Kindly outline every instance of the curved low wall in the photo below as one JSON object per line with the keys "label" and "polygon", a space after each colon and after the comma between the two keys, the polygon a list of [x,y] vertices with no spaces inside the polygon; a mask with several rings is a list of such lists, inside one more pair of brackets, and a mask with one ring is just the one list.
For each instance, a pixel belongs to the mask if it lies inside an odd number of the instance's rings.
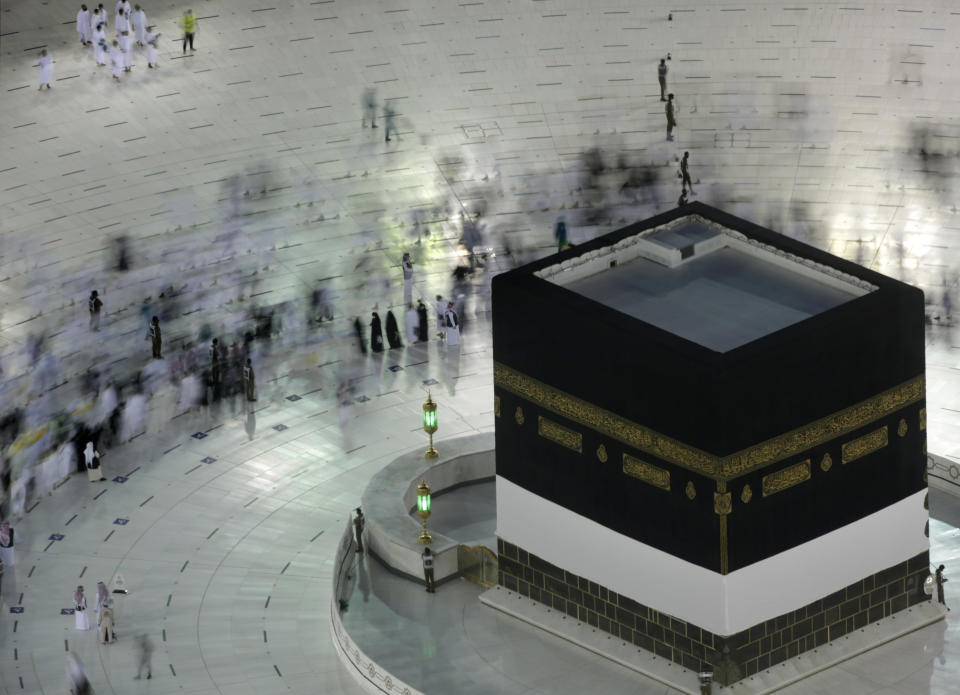
{"label": "curved low wall", "polygon": [[340,614],[340,599],[346,595],[345,589],[348,581],[348,575],[353,568],[355,556],[353,538],[352,522],[349,517],[336,554],[332,593],[329,607],[330,615],[329,625],[332,642],[339,658],[365,692],[378,695],[384,693],[398,693],[402,695],[423,695],[423,693],[394,677],[380,667],[365,654],[350,637],[342,622]]}
{"label": "curved low wall", "polygon": [[[494,433],[490,432],[446,440],[435,444],[441,455],[435,459],[425,459],[421,449],[398,457],[374,476],[363,493],[362,504],[366,520],[365,546],[390,569],[422,582],[422,552],[424,547],[416,542],[422,526],[408,514],[416,505],[416,489],[422,477],[430,487],[432,496],[462,484],[495,477]],[[431,531],[434,540],[429,546],[435,557],[435,577],[438,582],[458,576],[458,541]]]}

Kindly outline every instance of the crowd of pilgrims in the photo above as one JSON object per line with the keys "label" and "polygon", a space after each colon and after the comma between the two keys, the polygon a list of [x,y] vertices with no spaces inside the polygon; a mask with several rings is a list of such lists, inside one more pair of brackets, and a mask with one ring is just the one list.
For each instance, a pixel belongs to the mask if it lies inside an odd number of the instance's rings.
{"label": "crowd of pilgrims", "polygon": [[137,4],[132,9],[128,0],[119,0],[115,7],[114,25],[116,37],[112,42],[108,42],[109,17],[102,3],[91,12],[84,3],[81,7],[76,19],[76,28],[82,45],[93,47],[93,57],[98,66],[105,66],[109,60],[114,80],[119,80],[123,72],[130,72],[133,65],[134,45],[145,48],[147,58],[148,68],[156,68],[159,33],[154,32],[155,27],[147,24],[146,12]]}
{"label": "crowd of pilgrims", "polygon": [[[287,302],[267,307],[234,305],[234,316],[215,328],[195,321],[186,325],[191,337],[181,336],[171,344],[162,342],[161,319],[173,327],[187,312],[186,287],[166,287],[157,300],[145,301],[139,310],[140,335],[147,344],[126,371],[112,367],[106,358],[75,378],[58,383],[63,376],[48,339],[38,336],[28,342],[26,375],[33,397],[23,407],[15,407],[0,418],[0,449],[3,453],[0,475],[0,518],[20,518],[34,501],[49,493],[70,475],[86,472],[92,484],[124,474],[134,464],[113,459],[109,452],[145,433],[157,434],[181,415],[192,413],[205,422],[240,415],[247,417],[247,432],[252,438],[257,394],[254,365],[269,375],[304,361],[305,353],[320,349],[331,363],[340,363],[339,372],[323,372],[320,379],[333,379],[345,439],[367,350],[378,353],[439,338],[446,348],[460,345],[461,315],[471,288],[469,268],[461,267],[454,271],[453,300],[436,295],[434,332],[424,300],[408,301],[402,330],[392,310],[386,310],[384,322],[375,306],[369,322],[348,313],[334,320],[335,295],[329,283],[315,288],[304,303]],[[118,334],[110,334],[111,325],[100,320],[105,306],[101,293],[92,290],[85,304],[90,317],[85,329],[94,341],[104,330],[108,341]],[[412,264],[406,255],[403,263],[405,299],[411,299],[413,283]],[[125,249],[121,245],[119,264],[126,268]]]}

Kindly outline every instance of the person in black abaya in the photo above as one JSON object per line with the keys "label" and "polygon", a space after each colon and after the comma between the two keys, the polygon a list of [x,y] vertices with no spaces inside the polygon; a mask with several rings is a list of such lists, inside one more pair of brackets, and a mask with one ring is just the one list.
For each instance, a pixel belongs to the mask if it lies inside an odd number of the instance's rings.
{"label": "person in black abaya", "polygon": [[374,352],[379,353],[383,351],[383,335],[382,331],[381,320],[377,312],[373,312],[370,326],[371,328],[371,348]]}
{"label": "person in black abaya", "polygon": [[419,341],[424,342],[428,341],[428,328],[427,309],[422,300],[418,300],[417,313],[419,322],[417,332]]}
{"label": "person in black abaya", "polygon": [[388,343],[391,349],[401,347],[403,346],[398,328],[398,324],[392,311],[388,311],[386,322],[386,330]]}
{"label": "person in black abaya", "polygon": [[354,323],[354,327],[357,337],[361,354],[365,355],[367,351],[362,323],[359,317],[356,317]]}

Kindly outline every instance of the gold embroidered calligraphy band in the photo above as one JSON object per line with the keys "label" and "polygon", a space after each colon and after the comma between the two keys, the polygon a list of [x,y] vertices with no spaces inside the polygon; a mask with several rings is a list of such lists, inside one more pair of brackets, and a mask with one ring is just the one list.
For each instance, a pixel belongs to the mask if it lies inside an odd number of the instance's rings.
{"label": "gold embroidered calligraphy band", "polygon": [[623,458],[622,469],[624,473],[663,490],[670,491],[670,474],[667,470],[657,467],[627,454],[623,454]]}
{"label": "gold embroidered calligraphy band", "polygon": [[762,496],[765,497],[782,491],[810,479],[811,475],[810,459],[801,462],[762,477]]}
{"label": "gold embroidered calligraphy band", "polygon": [[538,417],[538,435],[579,453],[582,453],[582,434],[573,430],[567,428],[541,416]]}
{"label": "gold embroidered calligraphy band", "polygon": [[525,375],[501,363],[494,362],[494,377],[496,386],[523,398],[543,408],[663,460],[703,474],[716,480],[728,480],[755,469],[786,459],[851,432],[923,399],[925,394],[925,378],[921,375],[868,399],[830,415],[725,457],[719,457],[659,433]]}
{"label": "gold embroidered calligraphy band", "polygon": [[863,436],[842,445],[841,451],[842,463],[845,464],[867,455],[888,445],[888,429],[886,425],[879,429],[871,432]]}

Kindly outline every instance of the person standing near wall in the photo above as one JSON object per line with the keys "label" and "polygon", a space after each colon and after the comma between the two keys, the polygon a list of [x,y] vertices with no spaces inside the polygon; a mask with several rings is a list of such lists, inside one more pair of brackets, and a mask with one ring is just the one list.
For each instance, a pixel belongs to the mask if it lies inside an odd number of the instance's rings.
{"label": "person standing near wall", "polygon": [[435,593],[434,566],[434,558],[429,547],[423,549],[422,558],[425,581],[426,591],[430,593]]}
{"label": "person standing near wall", "polygon": [[[937,569],[935,573],[935,579],[937,591],[938,602],[946,606],[943,586],[948,580],[944,575],[945,565],[941,564]],[[948,606],[947,610],[950,610]]]}
{"label": "person standing near wall", "polygon": [[363,533],[365,526],[365,519],[362,510],[359,506],[356,510],[356,515],[353,520],[357,547],[355,552],[362,554],[364,552],[363,539]]}

